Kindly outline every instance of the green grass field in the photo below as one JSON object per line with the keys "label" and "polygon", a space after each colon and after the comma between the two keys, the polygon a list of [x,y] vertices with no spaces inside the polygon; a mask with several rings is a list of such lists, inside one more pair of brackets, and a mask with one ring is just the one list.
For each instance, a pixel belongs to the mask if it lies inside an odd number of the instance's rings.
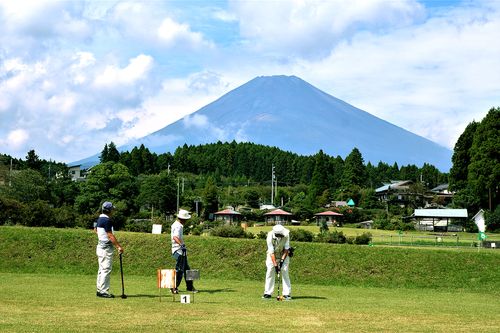
{"label": "green grass field", "polygon": [[[156,276],[130,276],[125,273],[125,291],[129,298],[101,299],[95,296],[95,277],[90,275],[0,273],[0,332],[163,332],[167,331],[184,332],[420,332],[498,332],[500,325],[500,299],[483,293],[438,291],[421,289],[321,286],[306,284],[293,284],[294,300],[287,302],[260,299],[264,282],[214,279],[201,279],[196,286],[202,291],[196,295],[192,304],[181,304],[178,296],[175,303],[165,289],[161,301],[156,284]],[[113,293],[121,295],[121,284],[118,272],[114,272],[111,281]]]}
{"label": "green grass field", "polygon": [[[158,331],[197,332],[499,332],[500,325],[500,250],[463,248],[420,248],[388,246],[367,246],[293,242],[297,250],[291,264],[292,294],[294,301],[261,300],[265,271],[264,258],[266,246],[264,240],[236,239],[202,236],[186,236],[192,268],[200,269],[201,279],[195,286],[201,290],[192,304],[180,304],[164,289],[161,303],[156,283],[157,267],[172,268],[174,264],[170,254],[168,234],[157,235],[117,231],[117,237],[125,248],[124,263],[126,299],[103,299],[95,297],[95,283],[97,268],[95,253],[96,236],[91,230],[17,227],[0,227],[0,332],[154,332]],[[115,259],[110,291],[119,296],[121,292],[119,261]]]}

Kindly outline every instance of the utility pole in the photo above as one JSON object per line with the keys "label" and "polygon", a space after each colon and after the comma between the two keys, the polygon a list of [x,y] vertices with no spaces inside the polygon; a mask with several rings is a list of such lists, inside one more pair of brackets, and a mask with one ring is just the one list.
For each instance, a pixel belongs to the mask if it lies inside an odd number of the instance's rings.
{"label": "utility pole", "polygon": [[271,189],[271,205],[274,205],[274,186],[275,172],[275,168],[273,163],[272,166],[272,172]]}
{"label": "utility pole", "polygon": [[177,188],[177,213],[179,210],[179,188],[180,184],[179,179],[178,177]]}
{"label": "utility pole", "polygon": [[10,163],[9,178],[9,187],[11,187],[12,173],[12,158],[11,156]]}
{"label": "utility pole", "polygon": [[198,203],[199,205],[200,199],[198,196],[195,200],[196,209],[196,213],[198,217],[199,216]]}

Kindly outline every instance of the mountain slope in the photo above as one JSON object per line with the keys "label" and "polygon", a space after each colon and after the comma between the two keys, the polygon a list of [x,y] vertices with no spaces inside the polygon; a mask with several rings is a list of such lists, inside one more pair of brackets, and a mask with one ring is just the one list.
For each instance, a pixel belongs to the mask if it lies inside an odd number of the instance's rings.
{"label": "mountain slope", "polygon": [[315,154],[321,149],[328,155],[346,157],[355,146],[361,151],[365,162],[371,161],[373,165],[381,161],[391,164],[396,162],[400,165],[414,164],[420,166],[427,162],[446,172],[451,168],[451,151],[429,140],[414,134],[352,106],[324,92],[295,76],[273,76],[269,77],[258,77],[226,94],[192,114],[160,130],[121,148],[127,150],[142,143],[155,153],[172,152],[179,146],[185,143],[193,145],[222,141],[246,141],[276,147],[303,155]]}

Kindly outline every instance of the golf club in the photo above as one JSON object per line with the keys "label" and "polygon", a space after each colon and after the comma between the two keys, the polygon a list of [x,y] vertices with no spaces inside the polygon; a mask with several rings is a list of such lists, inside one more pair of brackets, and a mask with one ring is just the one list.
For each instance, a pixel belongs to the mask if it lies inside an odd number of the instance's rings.
{"label": "golf club", "polygon": [[281,301],[283,300],[283,296],[280,293],[281,274],[281,267],[277,274],[278,283],[277,294],[277,298],[276,296],[277,301]]}
{"label": "golf club", "polygon": [[126,299],[127,297],[124,292],[124,287],[123,270],[122,257],[122,253],[119,254],[120,262],[120,269],[121,277],[122,289],[122,293],[121,297],[122,299]]}

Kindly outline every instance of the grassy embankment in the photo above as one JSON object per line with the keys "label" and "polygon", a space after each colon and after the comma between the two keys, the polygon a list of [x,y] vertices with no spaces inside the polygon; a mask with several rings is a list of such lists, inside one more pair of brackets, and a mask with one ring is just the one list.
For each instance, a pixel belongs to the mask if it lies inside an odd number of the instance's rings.
{"label": "grassy embankment", "polygon": [[[294,282],[342,286],[346,285],[357,286],[384,287],[427,288],[455,290],[484,291],[500,294],[500,251],[488,249],[467,249],[411,248],[325,244],[295,242],[296,252],[292,265]],[[11,227],[0,227],[0,272],[45,273],[95,274],[96,268],[95,250],[96,238],[90,230]],[[192,268],[200,268],[201,275],[207,278],[229,280],[262,280],[265,255],[265,240],[231,239],[201,236],[186,237]],[[117,237],[125,248],[124,262],[128,274],[145,276],[153,275],[158,267],[172,267],[174,263],[170,256],[170,245],[168,235],[158,235],[123,232],[118,232]]]}

